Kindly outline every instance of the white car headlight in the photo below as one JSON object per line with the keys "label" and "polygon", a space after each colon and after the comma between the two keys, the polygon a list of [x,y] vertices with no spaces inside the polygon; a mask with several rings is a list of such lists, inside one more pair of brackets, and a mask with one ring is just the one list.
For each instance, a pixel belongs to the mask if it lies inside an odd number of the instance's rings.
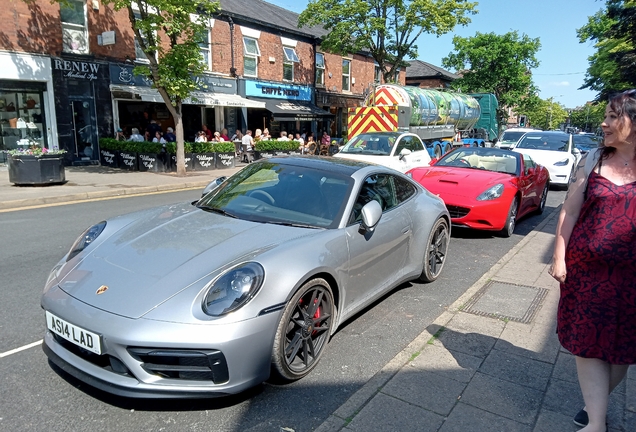
{"label": "white car headlight", "polygon": [[74,243],[71,248],[67,256],[66,261],[70,260],[81,252],[93,242],[102,232],[106,226],[106,221],[101,222],[92,226],[83,232]]}
{"label": "white car headlight", "polygon": [[257,294],[264,280],[264,269],[260,264],[253,262],[243,263],[227,271],[214,280],[206,287],[207,291],[203,299],[202,309],[207,315],[214,316],[220,316],[238,309],[244,305]]}
{"label": "white car headlight", "polygon": [[554,166],[567,166],[569,164],[570,160],[571,159],[567,158],[565,159],[554,163]]}
{"label": "white car headlight", "polygon": [[504,191],[504,185],[500,183],[493,186],[482,193],[477,197],[477,200],[482,201],[495,199],[501,197]]}

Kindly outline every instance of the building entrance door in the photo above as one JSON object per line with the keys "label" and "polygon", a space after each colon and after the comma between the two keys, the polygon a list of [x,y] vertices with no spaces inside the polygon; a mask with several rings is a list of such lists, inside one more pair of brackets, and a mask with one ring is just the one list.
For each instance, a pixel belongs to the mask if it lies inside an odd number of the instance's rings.
{"label": "building entrance door", "polygon": [[71,100],[73,116],[73,134],[75,142],[75,159],[78,161],[98,161],[98,144],[95,112],[92,100]]}

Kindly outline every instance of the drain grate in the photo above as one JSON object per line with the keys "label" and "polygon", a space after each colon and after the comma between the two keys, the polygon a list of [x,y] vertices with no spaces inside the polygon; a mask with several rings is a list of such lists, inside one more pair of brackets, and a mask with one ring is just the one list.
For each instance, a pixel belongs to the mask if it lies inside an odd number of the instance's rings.
{"label": "drain grate", "polygon": [[523,323],[528,323],[532,321],[541,303],[548,293],[547,289],[501,282],[495,281],[490,281],[483,287],[467,302],[462,311],[476,315],[493,317]]}

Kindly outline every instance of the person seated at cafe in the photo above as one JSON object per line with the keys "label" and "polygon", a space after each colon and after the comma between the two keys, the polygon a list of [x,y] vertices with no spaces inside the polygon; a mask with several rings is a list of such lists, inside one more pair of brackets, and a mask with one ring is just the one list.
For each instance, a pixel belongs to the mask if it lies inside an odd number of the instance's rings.
{"label": "person seated at cafe", "polygon": [[211,141],[213,138],[213,132],[206,126],[208,125],[203,124],[202,127],[202,131],[205,133],[206,137],[206,141]]}
{"label": "person seated at cafe", "polygon": [[156,120],[152,119],[148,125],[146,131],[146,141],[150,141],[156,134],[156,132],[160,132],[162,133],[163,131],[161,127],[157,122]]}
{"label": "person seated at cafe", "polygon": [[258,142],[262,140],[262,130],[260,129],[256,129],[254,133],[253,141],[254,143]]}
{"label": "person seated at cafe", "polygon": [[208,141],[215,142],[222,142],[226,141],[221,137],[221,134],[217,131],[213,133],[213,138],[210,140]]}
{"label": "person seated at cafe", "polygon": [[262,140],[269,140],[272,138],[268,129],[268,128],[263,129],[261,139]]}
{"label": "person seated at cafe", "polygon": [[127,141],[137,142],[141,142],[145,141],[145,138],[139,133],[139,129],[137,128],[132,128],[132,133],[130,137],[129,137]]}
{"label": "person seated at cafe", "polygon": [[208,141],[206,132],[204,131],[200,131],[196,134],[195,141],[196,142],[206,142]]}
{"label": "person seated at cafe", "polygon": [[155,133],[155,137],[152,140],[153,143],[160,143],[164,144],[167,142],[162,135],[162,133],[158,131]]}
{"label": "person seated at cafe", "polygon": [[121,128],[117,128],[116,132],[115,139],[119,141],[126,141],[126,138],[124,133],[122,129]]}
{"label": "person seated at cafe", "polygon": [[298,131],[295,135],[295,136],[294,140],[299,142],[300,143],[300,147],[304,147],[305,142],[303,138],[302,138],[300,133]]}
{"label": "person seated at cafe", "polygon": [[228,136],[228,132],[227,128],[223,128],[220,134],[220,136],[223,140],[224,141],[230,141],[230,137]]}
{"label": "person seated at cafe", "polygon": [[164,140],[165,138],[166,142],[176,142],[176,136],[172,127],[168,127],[167,130],[167,131],[164,135]]}
{"label": "person seated at cafe", "polygon": [[290,140],[287,135],[287,132],[285,131],[281,131],[280,135],[281,135],[278,139],[278,141],[290,141]]}

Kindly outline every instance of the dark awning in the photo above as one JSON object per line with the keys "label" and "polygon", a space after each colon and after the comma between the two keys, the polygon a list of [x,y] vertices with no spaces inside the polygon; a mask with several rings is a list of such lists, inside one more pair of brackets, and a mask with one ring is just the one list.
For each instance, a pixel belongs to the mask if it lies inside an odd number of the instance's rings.
{"label": "dark awning", "polygon": [[334,115],[314,105],[310,102],[302,101],[294,101],[278,99],[254,98],[248,98],[256,101],[263,102],[266,104],[265,108],[273,114],[274,120],[279,121],[289,121],[298,120],[303,121],[320,120],[326,117],[332,117]]}

